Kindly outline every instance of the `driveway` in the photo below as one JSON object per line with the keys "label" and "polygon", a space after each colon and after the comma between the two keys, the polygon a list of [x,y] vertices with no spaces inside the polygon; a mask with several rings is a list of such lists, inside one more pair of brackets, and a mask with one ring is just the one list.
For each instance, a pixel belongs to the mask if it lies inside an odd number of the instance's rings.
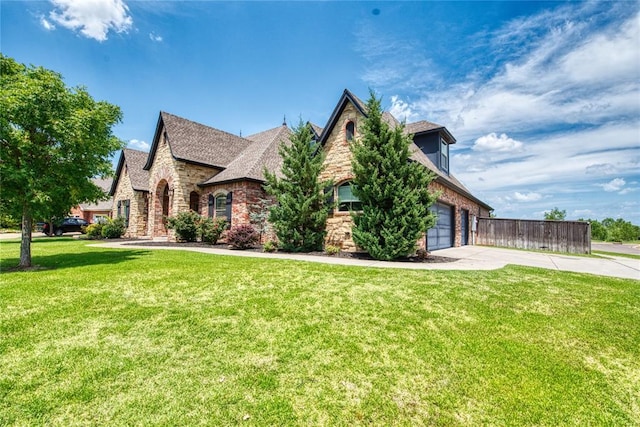
{"label": "driveway", "polygon": [[596,258],[592,257],[542,253],[480,246],[466,246],[435,251],[434,255],[457,259],[453,262],[435,263],[410,263],[375,261],[358,259],[283,253],[269,253],[242,251],[203,247],[176,246],[128,245],[124,242],[110,242],[94,245],[99,247],[122,248],[180,250],[223,255],[264,258],[287,259],[338,265],[349,265],[367,267],[437,270],[489,270],[498,269],[511,264],[544,268],[552,270],[576,272],[640,280],[640,260],[618,257],[608,257]]}

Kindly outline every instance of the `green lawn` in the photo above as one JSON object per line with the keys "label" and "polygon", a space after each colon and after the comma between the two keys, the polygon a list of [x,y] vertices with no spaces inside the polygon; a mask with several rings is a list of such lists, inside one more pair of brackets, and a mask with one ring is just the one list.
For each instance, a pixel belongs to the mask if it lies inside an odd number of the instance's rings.
{"label": "green lawn", "polygon": [[518,267],[486,272],[414,271],[355,268],[289,261],[216,256],[179,251],[111,250],[92,248],[85,242],[66,238],[34,240],[34,263],[51,269],[29,272],[6,272],[18,259],[19,243],[0,243],[0,425],[444,425],[640,425],[640,283],[636,281]]}

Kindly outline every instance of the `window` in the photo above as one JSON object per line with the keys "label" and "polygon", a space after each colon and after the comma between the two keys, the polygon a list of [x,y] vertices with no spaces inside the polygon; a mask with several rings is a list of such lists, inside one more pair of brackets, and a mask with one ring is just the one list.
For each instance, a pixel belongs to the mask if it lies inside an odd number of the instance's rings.
{"label": "window", "polygon": [[213,218],[214,214],[214,196],[211,194],[209,194],[208,199],[208,216],[209,218]]}
{"label": "window", "polygon": [[353,194],[351,182],[346,182],[337,187],[338,205],[338,211],[342,212],[353,211],[362,211],[362,204],[357,197]]}
{"label": "window", "polygon": [[346,124],[346,129],[345,127],[346,133],[346,140],[349,141],[353,140],[355,132],[355,126],[354,122],[350,121]]}
{"label": "window", "polygon": [[215,196],[215,216],[219,218],[224,217],[226,217],[226,204],[227,196],[223,194]]}
{"label": "window", "polygon": [[449,148],[448,144],[443,140],[445,139],[441,139],[440,154],[440,169],[448,173],[449,169]]}
{"label": "window", "polygon": [[117,206],[117,217],[120,217],[121,215],[121,210],[122,202],[120,201],[118,201]]}
{"label": "window", "polygon": [[129,199],[125,200],[123,204],[124,206],[125,228],[129,226],[130,208],[130,200]]}

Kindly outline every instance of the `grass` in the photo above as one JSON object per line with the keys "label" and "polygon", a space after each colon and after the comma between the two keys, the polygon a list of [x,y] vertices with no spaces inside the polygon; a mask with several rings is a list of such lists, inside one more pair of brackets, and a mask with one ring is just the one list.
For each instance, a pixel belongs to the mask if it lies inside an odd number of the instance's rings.
{"label": "grass", "polygon": [[6,272],[18,259],[19,243],[0,243],[0,425],[443,425],[640,425],[640,286],[637,281],[517,267],[486,272],[404,271],[324,265],[291,261],[218,256],[179,251],[113,250],[93,248],[80,240],[51,238],[33,240],[34,263],[50,269],[31,272]]}
{"label": "grass", "polygon": [[634,259],[640,259],[640,255],[623,253],[619,252],[601,251],[592,251],[592,254],[597,256],[599,255],[610,256],[627,258]]}

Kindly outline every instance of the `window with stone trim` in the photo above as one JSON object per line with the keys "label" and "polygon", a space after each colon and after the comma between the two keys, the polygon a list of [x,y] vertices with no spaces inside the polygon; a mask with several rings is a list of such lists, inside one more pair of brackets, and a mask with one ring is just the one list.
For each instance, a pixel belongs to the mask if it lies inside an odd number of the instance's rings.
{"label": "window with stone trim", "polygon": [[362,210],[362,204],[360,200],[353,194],[353,185],[351,181],[346,181],[348,182],[343,183],[337,187],[338,210],[339,212],[360,211]]}

